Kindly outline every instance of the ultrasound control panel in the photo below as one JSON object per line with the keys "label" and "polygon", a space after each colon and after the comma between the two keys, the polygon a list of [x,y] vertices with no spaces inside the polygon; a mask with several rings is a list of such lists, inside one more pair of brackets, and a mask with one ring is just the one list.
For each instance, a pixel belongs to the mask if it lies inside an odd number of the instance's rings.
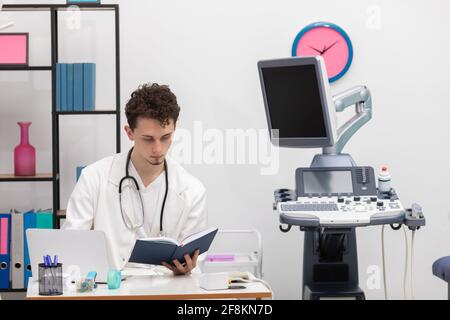
{"label": "ultrasound control panel", "polygon": [[282,193],[276,196],[276,208],[280,215],[280,221],[293,225],[306,225],[314,221],[314,225],[327,226],[369,225],[381,221],[396,220],[404,215],[404,208],[393,189],[390,195],[382,194],[377,191],[374,170],[370,167],[337,167],[335,168],[299,168],[296,172],[296,191]]}
{"label": "ultrasound control panel", "polygon": [[375,196],[377,193],[375,177],[374,171],[372,167],[337,167],[335,168],[298,168],[296,171],[296,188],[298,197],[345,196],[349,197],[354,196]]}

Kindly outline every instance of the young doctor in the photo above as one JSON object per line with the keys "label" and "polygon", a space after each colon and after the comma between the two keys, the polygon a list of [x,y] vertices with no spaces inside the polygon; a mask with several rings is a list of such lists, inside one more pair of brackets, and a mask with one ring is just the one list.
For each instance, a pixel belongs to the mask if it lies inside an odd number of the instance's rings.
{"label": "young doctor", "polygon": [[[134,147],[123,153],[105,158],[84,168],[67,206],[66,219],[63,229],[91,229],[104,231],[107,239],[109,257],[115,268],[122,269],[128,260],[137,238],[165,236],[180,240],[193,233],[205,229],[207,221],[206,206],[206,191],[201,182],[191,175],[177,163],[167,156],[172,140],[180,110],[175,96],[170,90],[168,86],[155,84],[144,84],[132,93],[125,110],[128,124],[124,128],[130,140],[134,142]],[[196,266],[199,252],[197,250],[192,257],[186,255],[184,265],[175,259],[174,266],[163,264],[175,274],[189,274]]]}

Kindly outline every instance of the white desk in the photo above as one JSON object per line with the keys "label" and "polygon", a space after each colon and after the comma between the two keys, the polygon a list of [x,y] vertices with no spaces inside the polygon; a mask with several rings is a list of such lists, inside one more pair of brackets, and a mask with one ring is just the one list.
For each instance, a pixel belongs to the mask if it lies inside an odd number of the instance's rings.
{"label": "white desk", "polygon": [[97,289],[93,292],[83,293],[77,293],[74,287],[69,290],[65,288],[63,295],[50,297],[39,295],[39,286],[38,282],[34,280],[30,280],[27,292],[27,299],[34,300],[56,299],[63,300],[76,300],[80,299],[97,300],[120,300],[124,299],[141,300],[176,299],[252,299],[272,298],[272,292],[260,283],[247,283],[243,284],[247,289],[234,289],[211,291],[204,290],[198,286],[198,278],[201,274],[195,274],[184,276],[174,276],[171,274],[164,275],[152,275],[132,276],[123,281],[120,288],[115,290],[109,290],[106,284],[99,284]]}

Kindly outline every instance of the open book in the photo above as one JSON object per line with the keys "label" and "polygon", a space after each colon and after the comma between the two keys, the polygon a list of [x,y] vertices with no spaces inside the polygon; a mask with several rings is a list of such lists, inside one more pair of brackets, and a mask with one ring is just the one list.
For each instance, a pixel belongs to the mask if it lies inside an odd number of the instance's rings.
{"label": "open book", "polygon": [[173,239],[165,237],[149,238],[137,239],[130,257],[129,262],[135,263],[159,265],[164,262],[171,264],[174,259],[177,259],[181,264],[185,262],[184,255],[188,253],[191,257],[198,248],[201,254],[208,250],[218,230],[217,228],[210,228],[191,235],[182,240],[180,243]]}

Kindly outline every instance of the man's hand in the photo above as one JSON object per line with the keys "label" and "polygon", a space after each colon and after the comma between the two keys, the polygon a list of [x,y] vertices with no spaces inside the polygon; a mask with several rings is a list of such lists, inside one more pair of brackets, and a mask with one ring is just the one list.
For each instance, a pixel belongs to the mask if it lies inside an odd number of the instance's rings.
{"label": "man's hand", "polygon": [[199,254],[199,250],[196,250],[191,258],[188,254],[184,254],[185,262],[186,263],[181,264],[177,259],[173,260],[173,262],[174,266],[168,264],[162,261],[162,265],[171,270],[174,274],[175,275],[183,275],[190,274],[191,271],[196,267]]}

